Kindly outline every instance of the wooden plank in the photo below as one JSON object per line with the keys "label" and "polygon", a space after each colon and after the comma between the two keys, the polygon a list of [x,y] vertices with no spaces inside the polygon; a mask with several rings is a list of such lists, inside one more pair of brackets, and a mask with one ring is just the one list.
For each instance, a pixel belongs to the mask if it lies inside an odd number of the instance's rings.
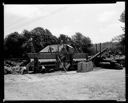
{"label": "wooden plank", "polygon": [[[35,58],[36,57],[40,59],[56,59],[56,55],[58,54],[54,53],[51,53],[45,52],[43,53],[28,53],[29,58]],[[73,59],[77,59],[84,58],[86,59],[87,55],[86,53],[76,53],[73,55]]]}
{"label": "wooden plank", "polygon": [[109,49],[108,48],[104,49],[100,52],[99,52],[87,60],[90,61],[94,59],[98,56],[102,54],[103,53]]}
{"label": "wooden plank", "polygon": [[40,59],[56,59],[56,53],[51,53],[45,52],[43,53],[28,53],[29,58],[35,58],[36,57]]}
{"label": "wooden plank", "polygon": [[87,55],[87,53],[74,53],[73,58],[73,59],[77,59],[84,58],[86,59]]}

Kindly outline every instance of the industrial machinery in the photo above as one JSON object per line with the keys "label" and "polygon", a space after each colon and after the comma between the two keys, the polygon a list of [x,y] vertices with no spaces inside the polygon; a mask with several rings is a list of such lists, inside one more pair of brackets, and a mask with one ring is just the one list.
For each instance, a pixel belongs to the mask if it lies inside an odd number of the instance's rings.
{"label": "industrial machinery", "polygon": [[41,65],[46,69],[42,71],[47,72],[58,70],[64,70],[64,71],[76,69],[76,65],[77,65],[76,63],[82,60],[86,60],[87,54],[85,53],[75,53],[74,48],[71,46],[67,44],[58,44],[56,45],[49,45],[42,50],[38,53],[28,53],[28,57],[32,60],[31,61],[28,65],[31,65],[29,66],[31,69],[32,65],[33,63],[34,65],[34,58],[38,58],[38,59],[40,63],[40,65]]}
{"label": "industrial machinery", "polygon": [[107,48],[105,49],[104,49],[100,52],[99,52],[93,56],[88,59],[87,61],[94,61],[92,62],[96,65],[95,66],[106,68],[113,69],[123,69],[123,67],[118,61],[110,59],[108,59],[104,56],[106,52],[107,53],[108,52],[108,48]]}
{"label": "industrial machinery", "polygon": [[33,40],[32,37],[29,41],[31,42],[31,45],[32,53],[29,53],[27,54],[30,59],[30,61],[26,66],[28,71],[33,71],[34,73],[41,72],[47,72],[59,70],[65,70],[63,71],[73,70],[77,70],[77,63],[81,61],[83,61],[87,62],[92,61],[95,65],[96,66],[106,66],[101,62],[105,62],[111,64],[107,67],[118,68],[123,68],[115,61],[111,60],[107,60],[103,58],[104,53],[108,51],[108,48],[104,49],[93,56],[87,59],[87,53],[76,53],[71,45],[67,44],[63,44],[49,45],[47,46],[38,53],[35,53],[35,51],[32,40]]}

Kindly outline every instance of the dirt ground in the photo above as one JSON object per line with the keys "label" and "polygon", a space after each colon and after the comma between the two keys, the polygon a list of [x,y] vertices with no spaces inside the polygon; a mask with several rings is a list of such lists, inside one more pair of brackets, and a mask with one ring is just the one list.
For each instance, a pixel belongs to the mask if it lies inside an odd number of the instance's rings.
{"label": "dirt ground", "polygon": [[42,74],[31,74],[19,75],[15,75],[9,74],[4,76],[5,78],[5,85],[4,83],[5,89],[4,87],[5,100],[118,100],[125,101],[125,68],[122,70],[107,69],[95,68],[93,71],[89,72],[82,73],[78,73],[75,71],[71,71],[66,73],[64,72],[58,72]]}

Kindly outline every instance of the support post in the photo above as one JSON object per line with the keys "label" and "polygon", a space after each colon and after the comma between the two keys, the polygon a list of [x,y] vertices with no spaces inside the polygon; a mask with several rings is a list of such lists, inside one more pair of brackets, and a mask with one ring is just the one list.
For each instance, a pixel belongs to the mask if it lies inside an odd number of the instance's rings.
{"label": "support post", "polygon": [[97,52],[97,43],[96,45],[96,54]]}
{"label": "support post", "polygon": [[[100,44],[100,53],[101,53],[101,42]],[[101,54],[100,54],[100,58],[101,58]]]}

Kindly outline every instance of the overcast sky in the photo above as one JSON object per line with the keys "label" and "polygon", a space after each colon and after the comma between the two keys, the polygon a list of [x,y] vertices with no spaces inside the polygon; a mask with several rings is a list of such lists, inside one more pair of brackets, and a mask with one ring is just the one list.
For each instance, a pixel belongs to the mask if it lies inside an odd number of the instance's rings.
{"label": "overcast sky", "polygon": [[123,33],[123,32],[121,28],[124,24],[119,21],[121,13],[124,11],[125,7],[125,3],[123,2],[116,2],[118,3],[106,4],[62,4],[52,5],[54,4],[42,5],[4,5],[4,37],[10,33],[11,33],[16,31],[20,33],[25,29],[27,30],[31,30],[36,27],[42,27],[45,29],[49,29],[52,33],[54,35],[58,37],[60,33],[61,34],[65,34],[69,36],[70,37],[76,33],[76,32],[80,32],[84,35],[90,37],[93,43],[98,43],[102,42],[111,41],[112,38]]}

